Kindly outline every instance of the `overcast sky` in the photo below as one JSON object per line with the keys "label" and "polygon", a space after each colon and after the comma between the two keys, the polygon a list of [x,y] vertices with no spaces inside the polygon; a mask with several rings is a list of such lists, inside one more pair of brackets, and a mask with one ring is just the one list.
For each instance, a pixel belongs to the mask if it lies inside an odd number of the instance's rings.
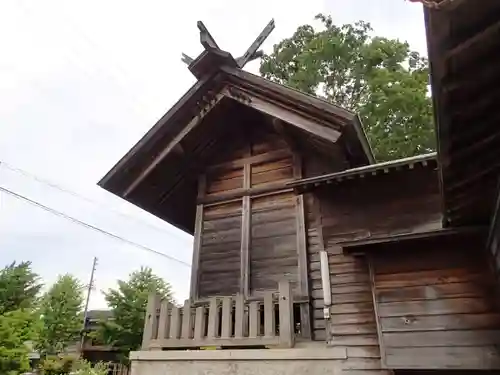
{"label": "overcast sky", "polygon": [[[202,20],[221,47],[237,56],[243,52],[272,17],[276,19],[276,28],[263,47],[269,51],[273,44],[290,35],[298,25],[312,22],[314,15],[321,12],[331,14],[336,23],[345,23],[363,20],[371,22],[377,34],[407,40],[414,49],[424,53],[426,49],[421,6],[402,0],[257,0],[253,2],[184,0],[180,1],[150,0],[133,1],[121,0],[0,0],[0,162],[8,163],[7,167],[0,164],[0,185],[87,223],[190,264],[192,239],[182,232],[97,187],[96,183],[182,95],[194,83],[194,79],[180,59],[182,51],[195,58],[201,50],[196,21]],[[93,256],[100,258],[96,273],[96,289],[91,298],[91,308],[104,308],[105,303],[100,290],[114,286],[116,279],[122,279],[142,265],[150,267],[172,284],[177,300],[186,299],[189,289],[189,267],[106,236],[0,192],[0,267],[15,260],[29,260],[48,285],[59,275],[68,271],[87,283]],[[77,194],[66,193],[39,181],[45,180]],[[255,73],[259,64],[254,62],[246,68]],[[23,174],[6,167],[20,168],[30,174]]]}

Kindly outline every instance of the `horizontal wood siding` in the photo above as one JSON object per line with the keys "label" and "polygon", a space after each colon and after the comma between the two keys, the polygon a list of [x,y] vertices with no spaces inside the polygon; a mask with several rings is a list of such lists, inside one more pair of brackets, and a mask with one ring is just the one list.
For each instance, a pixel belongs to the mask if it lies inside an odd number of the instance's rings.
{"label": "horizontal wood siding", "polygon": [[335,235],[344,235],[353,239],[363,237],[404,233],[435,228],[441,224],[441,209],[437,175],[435,170],[428,168],[421,168],[413,170],[403,170],[357,180],[347,181],[337,186],[328,186],[320,192],[321,208],[325,230]]}
{"label": "horizontal wood siding", "polygon": [[[344,254],[339,243],[364,238],[370,236],[409,232],[425,226],[439,224],[440,218],[439,191],[435,171],[423,169],[421,170],[400,171],[375,177],[369,176],[361,180],[346,181],[339,185],[330,185],[319,191],[315,191],[315,196],[306,200],[308,227],[308,251],[310,270],[310,280],[313,311],[313,331],[315,340],[328,340],[330,345],[345,347],[348,355],[347,370],[354,373],[367,371],[371,373],[384,374],[388,372],[382,366],[371,284],[368,262],[362,258]],[[319,252],[323,245],[328,254],[332,300],[330,318],[326,322],[323,316],[323,298]],[[314,205],[314,198],[319,202],[319,211],[315,214]]]}
{"label": "horizontal wood siding", "polygon": [[481,242],[476,240],[435,238],[432,242],[426,241],[425,246],[411,245],[404,249],[385,250],[370,256],[374,272],[375,295],[381,333],[381,344],[384,348],[386,365],[390,368],[413,369],[483,369],[500,368],[500,314],[495,303],[495,287],[493,278],[488,268],[486,257],[480,248]]}
{"label": "horizontal wood siding", "polygon": [[238,293],[240,289],[240,255],[241,233],[241,201],[218,205],[211,207],[205,207],[203,225],[199,265],[199,297],[203,298],[216,295],[232,295]]}

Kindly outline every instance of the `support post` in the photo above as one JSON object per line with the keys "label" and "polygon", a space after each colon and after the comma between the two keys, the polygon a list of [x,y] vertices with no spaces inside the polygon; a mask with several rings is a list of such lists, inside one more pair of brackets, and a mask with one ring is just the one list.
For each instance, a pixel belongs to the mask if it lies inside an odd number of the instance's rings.
{"label": "support post", "polygon": [[293,347],[294,343],[294,328],[293,305],[292,295],[289,281],[284,280],[279,283],[279,312],[280,324],[279,329],[280,345],[284,347]]}

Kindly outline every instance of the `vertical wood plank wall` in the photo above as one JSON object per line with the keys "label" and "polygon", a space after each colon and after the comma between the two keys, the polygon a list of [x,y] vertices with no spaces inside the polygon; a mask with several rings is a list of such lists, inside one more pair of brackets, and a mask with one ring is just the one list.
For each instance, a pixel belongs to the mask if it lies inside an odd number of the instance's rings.
{"label": "vertical wood plank wall", "polygon": [[437,238],[432,240],[421,241],[406,245],[404,251],[400,251],[401,246],[393,250],[374,252],[370,257],[374,272],[375,298],[378,310],[385,364],[390,368],[411,369],[500,369],[500,323],[493,276],[489,270],[486,257],[480,245],[483,241],[461,238]]}
{"label": "vertical wood plank wall", "polygon": [[[265,291],[278,289],[278,282],[283,279],[289,280],[296,295],[308,298],[307,277],[307,260],[299,261],[299,243],[304,248],[304,240],[299,241],[300,231],[304,231],[304,223],[297,220],[300,208],[297,202],[297,195],[284,185],[295,178],[297,167],[294,168],[294,153],[289,143],[271,128],[255,127],[239,138],[231,139],[227,147],[216,155],[207,164],[205,189],[198,195],[203,208],[203,220],[200,239],[196,281],[198,281],[198,298],[204,298],[216,295],[229,295],[241,292],[246,295],[260,295]],[[251,193],[254,191],[265,191],[262,193]],[[299,283],[303,278],[306,282]]]}

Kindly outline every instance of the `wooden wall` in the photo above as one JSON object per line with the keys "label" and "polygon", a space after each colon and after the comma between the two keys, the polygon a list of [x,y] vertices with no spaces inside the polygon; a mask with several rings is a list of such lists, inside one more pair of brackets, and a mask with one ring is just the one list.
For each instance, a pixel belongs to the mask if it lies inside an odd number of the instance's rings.
{"label": "wooden wall", "polygon": [[488,249],[493,271],[494,272],[497,284],[500,289],[500,190],[497,199],[497,203],[495,209],[491,225],[489,242],[488,245]]}
{"label": "wooden wall", "polygon": [[483,240],[476,238],[454,237],[450,238],[439,238],[411,243],[392,245],[385,251],[374,251],[369,259],[373,270],[374,295],[378,316],[382,355],[385,365],[390,368],[413,369],[500,369],[500,321],[493,277],[489,270],[486,257],[482,249]]}
{"label": "wooden wall", "polygon": [[[346,347],[349,358],[346,367],[353,371],[373,371],[377,373],[386,373],[382,368],[368,265],[365,259],[344,254],[339,242],[361,238],[407,232],[420,228],[440,225],[440,216],[439,193],[436,172],[431,169],[422,168],[413,170],[402,170],[380,176],[369,176],[359,180],[346,181],[336,185],[330,185],[321,190],[317,190],[307,196],[308,246],[308,255],[310,271],[310,281],[313,311],[313,336],[315,340],[326,340],[330,345]],[[324,320],[319,251],[324,250],[328,253],[332,299],[331,314],[329,320]]]}
{"label": "wooden wall", "polygon": [[303,201],[301,196],[296,196],[292,189],[285,187],[286,183],[302,176],[301,155],[278,133],[270,126],[259,125],[229,135],[226,142],[219,142],[227,146],[216,151],[208,161],[205,173],[200,177],[198,197],[198,228],[195,234],[195,256],[193,260],[192,295],[194,299],[218,295],[229,295],[240,293],[250,296],[260,295],[264,290],[277,290],[279,280],[284,279],[291,281],[295,295],[303,300],[309,298],[305,234],[305,222],[303,216]]}

